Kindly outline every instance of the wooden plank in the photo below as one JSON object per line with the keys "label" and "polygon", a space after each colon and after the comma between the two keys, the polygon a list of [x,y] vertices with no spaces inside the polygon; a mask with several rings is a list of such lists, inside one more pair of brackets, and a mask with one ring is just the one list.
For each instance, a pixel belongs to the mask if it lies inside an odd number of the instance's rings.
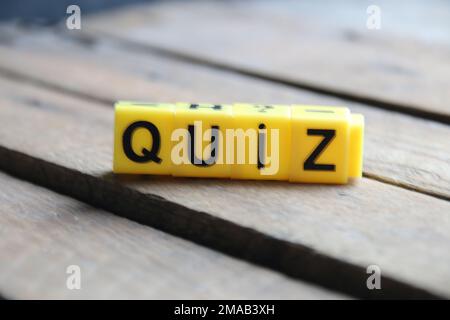
{"label": "wooden plank", "polygon": [[[217,180],[213,179],[183,179],[149,176],[118,176],[111,173],[113,110],[103,105],[27,85],[1,80],[0,111],[0,168],[16,175],[57,190],[115,213],[224,252],[280,271],[294,277],[301,278],[362,297],[433,297],[437,295],[450,296],[450,270],[446,267],[450,261],[449,211],[450,204],[445,201],[368,179],[344,186],[299,185],[282,182]],[[371,264],[379,265],[383,273],[383,290],[368,291],[366,285],[366,267]]]}
{"label": "wooden plank", "polygon": [[[17,31],[10,36],[14,40],[6,46],[0,46],[0,71],[28,77],[42,84],[74,93],[110,104],[115,100],[123,99],[157,101],[192,101],[233,102],[240,101],[264,103],[290,103],[348,105],[355,112],[364,113],[366,120],[364,174],[374,179],[394,184],[445,199],[450,199],[450,127],[441,124],[368,107],[364,105],[330,97],[229,73],[191,65],[171,59],[163,58],[149,52],[139,53],[129,49],[125,50],[112,43],[93,40],[83,46],[68,39],[47,33],[38,33],[27,36]],[[64,70],[63,77],[60,70]]]}
{"label": "wooden plank", "polygon": [[[2,211],[0,218],[0,235],[2,239],[0,246],[0,292],[8,298],[23,299],[207,299],[340,299],[345,296],[298,281],[293,280],[274,272],[238,260],[103,211],[45,189],[0,173],[0,200]],[[69,265],[80,266],[81,290],[69,290],[66,285],[68,275],[66,271]]]}
{"label": "wooden plank", "polygon": [[[86,22],[83,32],[113,36],[120,39],[164,49],[187,59],[198,60],[225,68],[236,69],[257,76],[272,79],[306,88],[372,104],[450,123],[450,110],[446,102],[450,99],[450,48],[448,16],[449,4],[439,1],[434,5],[417,1],[409,2],[407,6],[385,1],[377,4],[386,15],[381,30],[368,30],[366,26],[368,3],[348,2],[314,4],[280,1],[210,2],[206,0],[185,3],[167,2],[147,5],[94,17]],[[426,41],[412,34],[428,35]],[[409,33],[399,26],[409,25]],[[408,20],[413,14],[416,20]]]}

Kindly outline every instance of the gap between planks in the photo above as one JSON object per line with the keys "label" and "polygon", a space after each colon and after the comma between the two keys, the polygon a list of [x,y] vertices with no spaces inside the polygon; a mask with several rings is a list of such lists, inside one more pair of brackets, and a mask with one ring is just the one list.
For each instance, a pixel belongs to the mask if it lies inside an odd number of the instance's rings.
{"label": "gap between planks", "polygon": [[370,173],[363,172],[363,177],[386,184],[399,187],[410,191],[419,193],[439,199],[447,201],[450,201],[450,196],[445,195],[437,194],[425,189],[420,188],[416,186],[409,184],[403,183],[399,181],[385,177]]}

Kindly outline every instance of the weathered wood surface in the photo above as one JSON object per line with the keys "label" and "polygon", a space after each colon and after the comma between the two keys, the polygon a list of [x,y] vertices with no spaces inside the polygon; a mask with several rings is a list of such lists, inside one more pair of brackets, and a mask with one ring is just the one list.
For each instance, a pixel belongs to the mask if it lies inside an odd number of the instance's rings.
{"label": "weathered wood surface", "polygon": [[[260,182],[202,179],[174,179],[167,177],[135,176],[115,176],[111,173],[113,110],[107,106],[30,86],[2,80],[1,85],[0,165],[2,169],[138,221],[242,258],[276,269],[293,276],[303,278],[360,296],[379,294],[390,296],[423,295],[427,293],[412,287],[417,286],[439,295],[450,296],[449,287],[450,271],[447,267],[450,262],[449,212],[450,204],[446,201],[368,179],[345,186],[317,186],[293,184],[281,182]],[[383,271],[385,288],[382,292],[367,291],[366,284],[367,275],[364,269],[370,264],[378,264]]]}
{"label": "weathered wood surface", "polygon": [[448,103],[450,96],[450,45],[449,4],[441,1],[415,1],[409,2],[377,1],[381,11],[382,27],[379,31],[366,29],[367,8],[370,3],[350,1],[345,1],[308,4],[295,1],[254,1],[216,2],[206,1],[157,3],[105,14],[103,18],[97,16],[85,24],[84,31],[117,37],[130,43],[134,42],[167,50],[182,57],[240,71],[355,100],[366,101],[381,107],[400,110],[450,123],[450,110]]}
{"label": "weathered wood surface", "polygon": [[234,102],[239,101],[265,103],[291,103],[345,105],[350,107],[353,112],[363,113],[366,120],[366,128],[364,158],[364,174],[369,177],[450,200],[450,128],[443,124],[369,107],[364,105],[271,83],[209,68],[196,66],[171,59],[161,57],[151,52],[140,53],[113,43],[96,38],[87,44],[75,43],[66,37],[42,32],[23,36],[13,36],[21,33],[15,30],[10,37],[12,40],[0,46],[0,70],[5,74],[13,73],[42,84],[111,104],[115,100],[124,99],[154,101],[189,101]]}
{"label": "weathered wood surface", "polygon": [[[45,189],[0,173],[0,201],[1,205],[0,224],[0,291],[6,298],[33,299],[195,299],[222,299],[226,298],[245,299],[339,299],[345,296],[288,278],[275,272],[261,268],[122,218]],[[69,265],[78,265],[81,270],[81,290],[69,290],[66,285],[68,275],[66,271]]]}
{"label": "weathered wood surface", "polygon": [[[0,168],[15,175],[131,219],[229,254],[303,279],[358,296],[409,297],[416,296],[450,296],[450,235],[450,205],[448,201],[450,193],[449,127],[436,122],[418,118],[422,116],[448,123],[448,109],[443,101],[448,98],[447,65],[436,67],[448,60],[448,48],[419,39],[397,42],[395,34],[384,39],[339,28],[334,33],[307,18],[299,26],[292,14],[274,4],[242,3],[241,11],[232,6],[219,13],[222,4],[197,3],[191,4],[163,4],[94,19],[82,27],[84,32],[57,35],[44,31],[33,32],[2,28],[0,48]],[[112,149],[112,102],[117,99],[168,101],[184,101],[295,103],[346,105],[366,116],[365,178],[347,186],[309,186],[284,183],[196,179],[142,176],[116,176],[111,173]],[[365,268],[370,264],[379,264],[383,273],[383,291],[368,292]],[[282,33],[284,41],[294,46],[282,60],[266,48],[274,48]],[[283,18],[271,20],[272,29],[257,21],[269,16],[268,10]],[[335,50],[344,66],[323,57],[326,51]],[[182,22],[206,13],[209,32],[200,18],[181,28]],[[293,26],[301,27],[299,33],[306,43],[299,45],[291,33]],[[227,17],[237,28],[253,25],[239,34],[225,24]],[[375,48],[384,50],[379,61],[369,51]],[[316,93],[324,93],[366,103],[356,103]],[[392,108],[415,116],[389,112],[381,108]],[[194,46],[189,46],[186,32],[195,32],[191,34]],[[346,52],[355,52],[360,60],[345,56]],[[179,18],[173,27],[166,23],[173,17]],[[269,275],[262,278],[282,277],[258,268]],[[336,33],[349,41],[334,41]],[[304,59],[296,59],[299,51],[305,52]],[[186,11],[192,6],[199,9],[195,13]],[[243,47],[236,46],[233,36]],[[413,49],[410,57],[405,49]],[[249,35],[253,41],[242,40]],[[174,239],[196,248],[193,244]],[[153,19],[146,15],[150,9]],[[365,81],[374,82],[370,88]]]}

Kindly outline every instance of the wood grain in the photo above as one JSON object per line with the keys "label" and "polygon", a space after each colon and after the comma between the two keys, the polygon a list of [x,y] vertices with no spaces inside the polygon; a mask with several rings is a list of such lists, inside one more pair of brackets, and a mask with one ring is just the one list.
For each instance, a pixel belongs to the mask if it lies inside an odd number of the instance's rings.
{"label": "wood grain", "polygon": [[[130,221],[45,189],[0,173],[0,200],[2,211],[0,218],[0,235],[2,239],[0,246],[0,292],[8,298],[23,299],[306,299],[341,299],[345,296],[288,278],[275,272],[243,262],[145,226]],[[69,265],[78,265],[81,270],[81,290],[69,290],[66,285],[68,275],[66,271]]]}
{"label": "wood grain", "polygon": [[[212,179],[180,179],[150,176],[118,176],[111,173],[113,110],[92,101],[82,100],[21,83],[1,80],[0,115],[0,168],[20,177],[30,180],[117,214],[249,261],[280,271],[293,277],[300,278],[361,297],[425,297],[450,296],[450,272],[447,266],[450,261],[449,213],[450,204],[445,201],[367,179],[345,186],[302,185],[279,182],[218,180]],[[368,291],[366,285],[366,267],[371,264],[379,265],[383,273],[383,291]]]}
{"label": "wood grain", "polygon": [[382,11],[382,29],[370,30],[366,28],[368,3],[348,2],[313,4],[285,1],[267,1],[223,2],[196,1],[187,3],[175,2],[156,3],[94,17],[86,22],[84,31],[115,37],[127,42],[131,48],[133,42],[166,50],[192,61],[200,60],[209,64],[241,71],[254,76],[266,78],[333,95],[370,103],[379,107],[392,109],[450,123],[450,110],[448,106],[450,81],[450,46],[448,17],[449,5],[440,1],[434,4],[412,1],[407,6],[385,1],[377,3]]}
{"label": "wood grain", "polygon": [[368,177],[450,200],[450,127],[441,124],[388,111],[371,108],[366,105],[329,97],[235,74],[192,65],[171,59],[161,57],[150,52],[136,52],[107,41],[93,39],[88,43],[74,43],[72,39],[46,32],[39,32],[29,34],[13,30],[9,44],[0,46],[0,70],[3,74],[20,76],[21,81],[30,79],[40,84],[112,105],[114,100],[125,99],[151,101],[188,101],[282,103],[290,104],[294,103],[336,105],[346,105],[356,112],[364,114],[366,122],[364,173]]}

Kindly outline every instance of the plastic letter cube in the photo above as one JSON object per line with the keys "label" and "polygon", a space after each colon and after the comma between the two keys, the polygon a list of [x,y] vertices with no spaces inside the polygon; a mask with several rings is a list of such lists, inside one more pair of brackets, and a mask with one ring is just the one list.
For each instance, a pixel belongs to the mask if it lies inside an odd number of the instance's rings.
{"label": "plastic letter cube", "polygon": [[231,171],[231,177],[237,179],[247,179],[288,180],[289,176],[290,150],[291,131],[290,110],[290,106],[255,104],[233,104],[233,132],[234,136],[227,135],[227,141],[233,149],[234,156],[234,160]]}
{"label": "plastic letter cube", "polygon": [[293,106],[291,112],[291,122],[292,128],[290,176],[289,180],[297,182],[330,183],[346,183],[349,177],[361,176],[362,156],[362,141],[363,119],[361,115],[351,115],[348,108],[312,106]]}
{"label": "plastic letter cube", "polygon": [[232,127],[231,105],[205,104],[176,103],[174,127],[176,128],[172,135],[172,148],[173,175],[178,176],[205,177],[230,177],[230,165],[226,163],[225,144],[225,138],[226,128]]}
{"label": "plastic letter cube", "polygon": [[174,114],[174,106],[170,104],[152,104],[125,102],[117,102],[115,107],[114,152],[113,171],[123,173],[137,173],[169,175],[172,171],[171,154],[171,145],[170,136],[173,130]]}

